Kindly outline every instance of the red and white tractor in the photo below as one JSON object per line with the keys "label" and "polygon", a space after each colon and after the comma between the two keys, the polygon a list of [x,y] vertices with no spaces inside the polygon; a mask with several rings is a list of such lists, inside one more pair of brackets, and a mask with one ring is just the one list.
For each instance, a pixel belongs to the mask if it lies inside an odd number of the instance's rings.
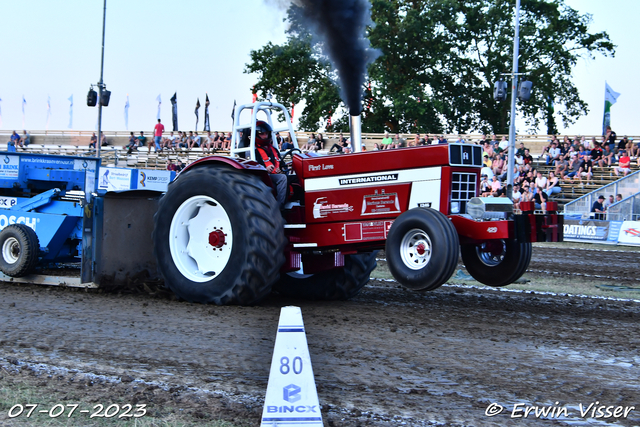
{"label": "red and white tractor", "polygon": [[[398,282],[409,289],[424,291],[436,289],[449,279],[457,267],[459,253],[468,271],[479,282],[493,286],[506,286],[523,275],[531,259],[532,241],[562,241],[562,221],[554,202],[547,203],[547,214],[534,214],[533,203],[521,203],[522,213],[515,214],[509,198],[479,198],[479,176],[482,163],[482,148],[476,145],[452,144],[362,152],[358,116],[352,116],[352,137],[353,153],[321,156],[292,149],[283,155],[288,164],[289,190],[285,207],[281,212],[274,196],[275,190],[265,168],[256,161],[255,132],[258,119],[267,122],[275,132],[288,132],[295,148],[298,144],[287,109],[281,104],[266,102],[238,106],[235,113],[231,157],[213,156],[198,160],[182,171],[162,198],[155,216],[154,249],[159,268],[167,286],[183,299],[194,302],[225,304],[254,304],[274,290],[284,295],[316,299],[345,299],[355,296],[369,280],[370,273],[376,267],[376,252],[384,248],[389,269]],[[280,114],[281,123],[274,121],[274,114]]]}

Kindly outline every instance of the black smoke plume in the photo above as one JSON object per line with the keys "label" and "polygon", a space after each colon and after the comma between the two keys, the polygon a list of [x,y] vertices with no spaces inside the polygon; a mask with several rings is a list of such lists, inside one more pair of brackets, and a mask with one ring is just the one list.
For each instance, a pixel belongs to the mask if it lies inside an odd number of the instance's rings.
{"label": "black smoke plume", "polygon": [[379,52],[371,48],[369,41],[366,37],[366,27],[371,23],[370,14],[370,4],[368,0],[294,0],[294,3],[302,8],[302,16],[311,31],[323,45],[323,50],[337,70],[341,88],[341,97],[348,107],[352,115],[358,115],[362,110],[362,103],[363,87],[366,75],[367,66],[379,56]]}

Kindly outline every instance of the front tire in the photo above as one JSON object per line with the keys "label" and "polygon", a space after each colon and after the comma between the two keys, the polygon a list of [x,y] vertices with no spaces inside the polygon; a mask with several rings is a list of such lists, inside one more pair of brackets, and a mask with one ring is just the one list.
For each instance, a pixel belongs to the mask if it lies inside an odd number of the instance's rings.
{"label": "front tire", "polygon": [[159,269],[165,279],[166,284],[177,296],[191,302],[250,305],[255,303],[270,293],[272,284],[278,280],[280,268],[284,261],[285,238],[283,231],[283,220],[271,191],[258,177],[246,172],[215,166],[204,166],[186,172],[170,185],[168,191],[160,201],[158,211],[155,216],[154,249]]}
{"label": "front tire", "polygon": [[39,260],[39,240],[34,230],[24,224],[13,224],[5,227],[0,233],[0,248],[1,252],[0,263],[0,271],[11,277],[22,277],[32,272]]}
{"label": "front tire", "polygon": [[519,243],[514,240],[496,240],[480,244],[462,245],[461,250],[462,260],[469,274],[481,283],[489,286],[500,287],[508,285],[519,279],[527,269],[531,259],[532,253],[532,247],[531,243]]}
{"label": "front tire", "polygon": [[399,283],[410,289],[424,291],[436,289],[448,280],[457,266],[459,241],[455,227],[445,215],[438,211],[426,208],[414,208],[400,215],[394,222],[387,236],[386,249],[387,260],[390,272]]}
{"label": "front tire", "polygon": [[312,300],[345,300],[355,297],[370,280],[370,274],[377,265],[376,258],[378,251],[369,253],[349,255],[345,256],[344,268],[333,269],[325,272],[309,275],[294,273],[283,274],[277,285],[274,286],[274,290],[284,296]]}

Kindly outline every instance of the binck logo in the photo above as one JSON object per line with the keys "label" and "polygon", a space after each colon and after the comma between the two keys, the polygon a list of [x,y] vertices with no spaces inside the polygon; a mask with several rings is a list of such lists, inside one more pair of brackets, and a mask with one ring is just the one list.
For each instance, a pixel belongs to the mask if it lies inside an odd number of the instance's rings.
{"label": "binck logo", "polygon": [[371,183],[393,181],[398,181],[398,173],[395,174],[375,175],[362,177],[352,178],[348,178],[340,179],[339,182],[340,185],[345,185],[367,183]]}
{"label": "binck logo", "polygon": [[24,224],[36,231],[37,218],[31,218],[22,216],[18,217],[12,215],[8,217],[5,215],[0,215],[0,230],[4,229],[6,226],[14,224]]}
{"label": "binck logo", "polygon": [[307,405],[293,406],[295,405],[287,406],[272,406],[267,406],[267,413],[292,413],[296,412],[299,413],[317,413],[316,405]]}

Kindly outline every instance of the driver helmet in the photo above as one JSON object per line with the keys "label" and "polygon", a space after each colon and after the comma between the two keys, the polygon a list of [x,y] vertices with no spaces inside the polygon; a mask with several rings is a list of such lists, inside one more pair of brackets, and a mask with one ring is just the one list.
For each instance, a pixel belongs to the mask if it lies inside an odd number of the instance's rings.
{"label": "driver helmet", "polygon": [[[259,146],[267,146],[271,144],[272,133],[273,131],[270,125],[264,121],[256,121],[256,144]],[[266,138],[261,137],[260,133],[265,133],[267,134]]]}

